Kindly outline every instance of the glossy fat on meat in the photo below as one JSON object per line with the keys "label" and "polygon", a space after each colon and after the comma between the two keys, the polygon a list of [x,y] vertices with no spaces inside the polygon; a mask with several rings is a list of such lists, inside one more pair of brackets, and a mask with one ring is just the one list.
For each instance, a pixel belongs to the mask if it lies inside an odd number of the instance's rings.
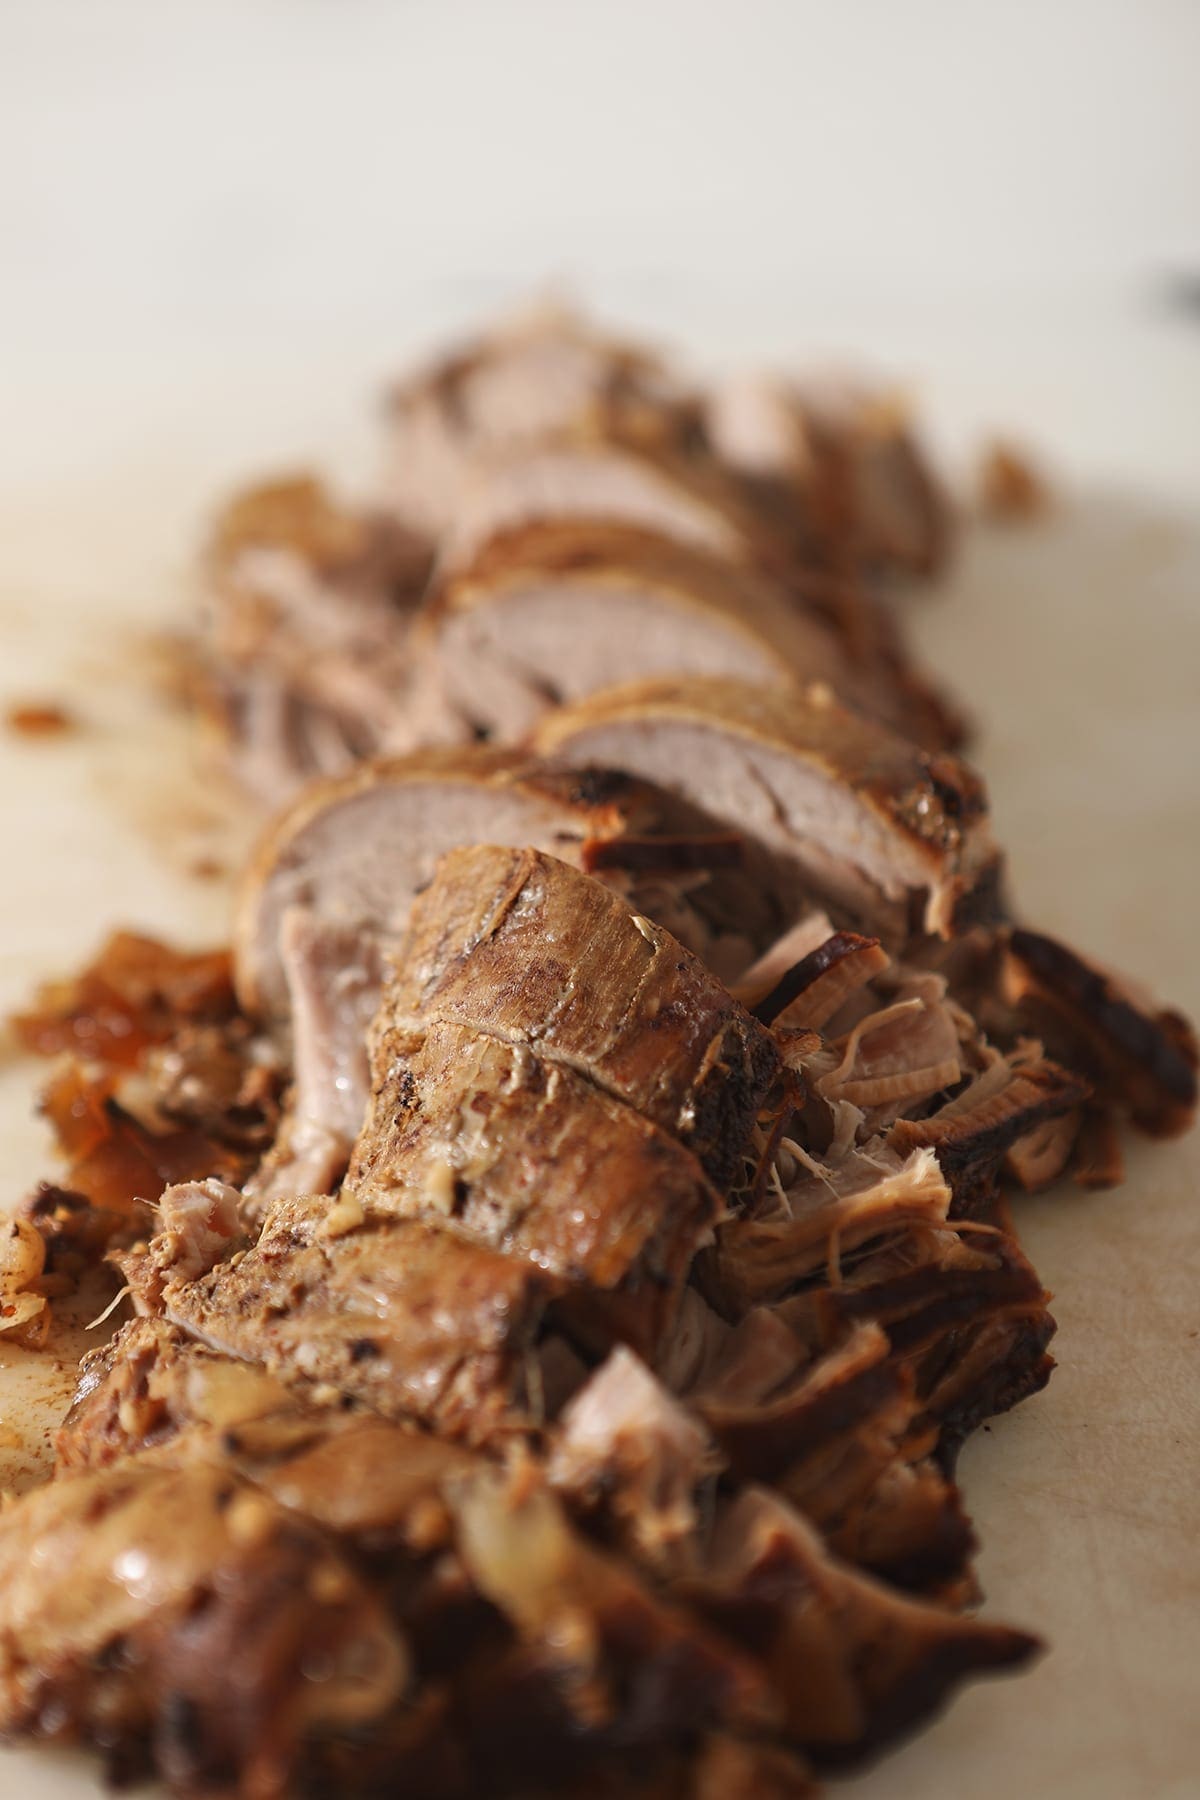
{"label": "glossy fat on meat", "polygon": [[384,1026],[375,1039],[376,1078],[368,1120],[348,1172],[345,1192],[375,1215],[450,1221],[484,1245],[532,1263],[596,1297],[621,1291],[616,1333],[652,1353],[678,1302],[678,1291],[698,1246],[709,1238],[722,1203],[693,1155],[675,1139],[571,1070],[533,1055],[529,1049],[441,1022],[418,1035]]}
{"label": "glossy fat on meat", "polygon": [[841,707],[825,689],[784,693],[733,680],[679,679],[630,684],[545,716],[532,737],[538,751],[563,763],[623,768],[682,794],[717,820],[733,823],[762,852],[770,879],[793,918],[810,909],[814,896],[827,906],[835,924],[864,927],[893,949],[924,933],[948,938],[965,918],[995,909],[998,863],[980,781],[963,763],[945,754],[929,755],[887,729]]}
{"label": "glossy fat on meat", "polygon": [[174,1791],[191,1794],[231,1783],[237,1791],[276,1794],[288,1788],[302,1756],[329,1734],[367,1727],[397,1703],[410,1673],[408,1647],[381,1603],[323,1533],[225,1468],[194,1459],[177,1465],[142,1455],[109,1467],[61,1475],[0,1517],[0,1729],[152,1753]]}
{"label": "glossy fat on meat", "polygon": [[488,845],[450,852],[413,909],[380,1017],[376,1064],[388,1060],[387,1032],[420,1030],[436,1021],[453,1022],[522,1046],[579,1074],[674,1135],[695,1152],[715,1181],[727,1184],[738,1171],[758,1110],[780,1066],[773,1041],[694,956],[609,889],[556,859],[533,850],[512,851]]}

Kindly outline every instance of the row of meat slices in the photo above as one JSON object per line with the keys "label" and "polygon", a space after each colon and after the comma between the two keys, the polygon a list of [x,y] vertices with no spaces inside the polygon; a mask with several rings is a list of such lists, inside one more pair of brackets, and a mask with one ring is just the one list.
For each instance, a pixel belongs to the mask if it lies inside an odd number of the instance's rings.
{"label": "row of meat slices", "polygon": [[123,1773],[159,1772],[179,1796],[570,1794],[720,1800],[811,1792],[811,1769],[860,1759],[920,1720],[967,1675],[1026,1662],[1033,1639],[974,1618],[973,1536],[951,1475],[963,1437],[1049,1378],[1049,1299],[1011,1232],[1003,1185],[1115,1178],[1119,1115],[1156,1134],[1182,1129],[1195,1109],[1195,1043],[1185,1022],[1011,917],[981,783],[954,752],[962,728],[905,652],[898,586],[943,557],[948,511],[898,411],[876,401],[752,383],[701,390],[657,359],[555,317],[500,333],[398,389],[389,407],[390,477],[374,509],[353,513],[309,480],[257,490],[225,514],[210,557],[209,680],[241,774],[264,793],[294,794],[242,881],[231,964],[122,939],[20,1024],[33,1047],[84,1046],[48,1103],[72,1165],[22,1221],[3,1279],[17,1304],[106,1255],[140,1315],[86,1361],[51,1483],[0,1517],[0,1730],[96,1744]]}
{"label": "row of meat slices", "polygon": [[941,563],[949,513],[894,404],[741,382],[702,392],[656,361],[593,335],[571,320],[552,316],[490,338],[397,391],[389,409],[390,476],[373,509],[351,512],[309,477],[268,485],[240,497],[220,520],[210,555],[209,688],[245,780],[276,801],[313,773],[334,773],[366,753],[524,733],[547,707],[616,683],[673,674],[728,674],[780,687],[817,681],[933,749],[955,744],[962,726],[908,657],[888,582]]}

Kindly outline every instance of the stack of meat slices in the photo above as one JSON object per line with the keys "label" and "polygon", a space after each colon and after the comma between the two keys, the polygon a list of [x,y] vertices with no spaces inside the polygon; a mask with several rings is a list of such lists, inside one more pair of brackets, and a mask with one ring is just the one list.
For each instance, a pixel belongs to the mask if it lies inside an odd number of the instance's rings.
{"label": "stack of meat slices", "polygon": [[672,1800],[794,1795],[916,1725],[966,1677],[1027,1662],[1036,1640],[974,1616],[973,1534],[952,1475],[964,1436],[1046,1384],[1054,1320],[1011,1226],[1004,1190],[1119,1178],[1121,1117],[1157,1136],[1184,1129],[1196,1108],[1196,1043],[1184,1019],[1012,918],[981,781],[952,751],[958,727],[902,647],[897,587],[941,560],[946,512],[902,421],[882,405],[746,384],[699,393],[653,359],[556,319],[496,336],[396,395],[389,492],[372,512],[352,516],[306,481],[258,491],[227,517],[214,556],[213,683],[242,773],[292,798],[241,881],[232,956],[189,957],[125,936],[17,1023],[31,1050],[75,1053],[47,1099],[70,1166],[18,1219],[3,1271],[7,1322],[28,1335],[47,1330],[47,1294],[97,1263],[118,1271],[137,1314],[85,1361],[51,1481],[0,1514],[0,1731],[96,1745],[120,1774],[159,1773],[179,1796],[642,1794]]}
{"label": "stack of meat slices", "polygon": [[368,507],[350,508],[311,476],[276,479],[234,499],[217,524],[209,550],[203,688],[244,782],[275,803],[315,774],[336,774],[369,753],[522,734],[548,706],[621,681],[670,674],[732,674],[776,686],[817,679],[932,749],[956,745],[962,725],[907,652],[896,591],[942,566],[950,534],[950,512],[900,410],[886,395],[741,381],[703,388],[665,362],[552,313],[501,330],[401,385],[389,399],[386,479]]}

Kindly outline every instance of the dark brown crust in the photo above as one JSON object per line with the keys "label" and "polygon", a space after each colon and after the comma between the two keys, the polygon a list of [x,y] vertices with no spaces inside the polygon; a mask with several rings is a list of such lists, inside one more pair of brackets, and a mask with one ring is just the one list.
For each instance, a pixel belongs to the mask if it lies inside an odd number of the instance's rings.
{"label": "dark brown crust", "polygon": [[587,874],[596,874],[609,868],[643,871],[685,872],[717,868],[741,867],[744,862],[744,839],[736,832],[714,832],[686,837],[665,835],[652,837],[624,834],[604,839],[587,839],[582,848],[581,866]]}
{"label": "dark brown crust", "polygon": [[[879,940],[847,931],[836,933],[787,970],[771,990],[751,1008],[753,1015],[765,1024],[771,1024],[801,996],[811,990],[820,979],[845,960],[879,949]],[[880,957],[879,966],[886,967],[887,957]],[[816,1026],[825,1023],[824,1017],[811,1022]],[[809,1024],[807,1018],[800,1023]]]}
{"label": "dark brown crust", "polygon": [[998,1171],[1008,1150],[1029,1131],[1046,1120],[1065,1115],[1078,1107],[1090,1092],[1080,1077],[1047,1060],[1022,1068],[1004,1092],[977,1109],[934,1115],[922,1120],[900,1119],[888,1130],[887,1142],[902,1157],[918,1147],[931,1147],[954,1194],[952,1217],[984,1217],[994,1197]]}
{"label": "dark brown crust", "polygon": [[1151,1013],[1132,1002],[1111,979],[1058,940],[1018,927],[1008,937],[1010,993],[1024,1012],[1028,1010],[1052,1051],[1080,1064],[1097,1082],[1114,1104],[1128,1109],[1137,1125],[1152,1136],[1173,1136],[1187,1129],[1194,1120],[1197,1103],[1197,1041],[1190,1023],[1174,1010]]}
{"label": "dark brown crust", "polygon": [[388,1016],[405,1029],[419,1029],[440,1020],[526,1046],[538,1056],[569,1067],[681,1140],[720,1187],[738,1175],[754,1121],[780,1066],[774,1042],[693,956],[611,891],[554,858],[535,851],[478,846],[448,853],[433,884],[417,899],[385,1003]]}

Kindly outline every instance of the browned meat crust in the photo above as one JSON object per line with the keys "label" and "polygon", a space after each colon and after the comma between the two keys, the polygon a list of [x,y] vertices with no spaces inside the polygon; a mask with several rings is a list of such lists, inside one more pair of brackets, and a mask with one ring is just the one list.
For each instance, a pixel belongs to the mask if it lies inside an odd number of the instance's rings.
{"label": "browned meat crust", "polygon": [[544,854],[481,847],[452,852],[413,910],[385,1005],[395,1028],[412,1031],[443,1020],[514,1043],[578,1073],[680,1138],[697,1155],[717,1184],[728,1184],[739,1168],[754,1120],[780,1067],[774,1043],[699,963],[662,930],[597,883]]}
{"label": "browned meat crust", "polygon": [[1108,1100],[1129,1112],[1137,1126],[1154,1136],[1173,1136],[1187,1129],[1194,1120],[1197,1102],[1197,1042],[1191,1026],[1177,1011],[1139,1006],[1116,979],[1087,963],[1071,949],[1044,935],[1020,927],[1010,933],[1003,980],[1005,997],[1057,1055],[1088,1073]]}
{"label": "browned meat crust", "polygon": [[[388,1417],[415,1417],[447,1431],[480,1437],[502,1428],[524,1406],[525,1358],[555,1284],[530,1261],[500,1254],[446,1226],[408,1218],[374,1218],[343,1235],[334,1235],[328,1201],[311,1198],[280,1203],[270,1212],[255,1247],[197,1280],[163,1284],[160,1301],[166,1317],[217,1349],[263,1362],[268,1370],[352,1395]],[[138,1288],[141,1259],[132,1253],[121,1260],[128,1280]]]}
{"label": "browned meat crust", "polygon": [[678,793],[756,841],[767,855],[766,880],[789,891],[784,926],[804,911],[802,895],[817,896],[835,909],[835,923],[872,931],[893,946],[922,931],[949,936],[958,921],[995,906],[997,856],[987,823],[985,794],[979,780],[964,764],[945,754],[934,756],[839,704],[821,687],[792,692],[716,676],[647,680],[593,696],[544,717],[532,737],[535,748],[565,764],[584,762],[627,769]]}
{"label": "browned meat crust", "polygon": [[573,1072],[514,1046],[453,1025],[434,1024],[420,1037],[389,1021],[375,1042],[376,1079],[370,1111],[347,1177],[347,1192],[373,1214],[451,1220],[478,1241],[531,1262],[589,1294],[565,1295],[562,1306],[585,1334],[614,1332],[651,1354],[670,1319],[694,1252],[721,1211],[719,1198],[692,1155],[671,1137]]}

